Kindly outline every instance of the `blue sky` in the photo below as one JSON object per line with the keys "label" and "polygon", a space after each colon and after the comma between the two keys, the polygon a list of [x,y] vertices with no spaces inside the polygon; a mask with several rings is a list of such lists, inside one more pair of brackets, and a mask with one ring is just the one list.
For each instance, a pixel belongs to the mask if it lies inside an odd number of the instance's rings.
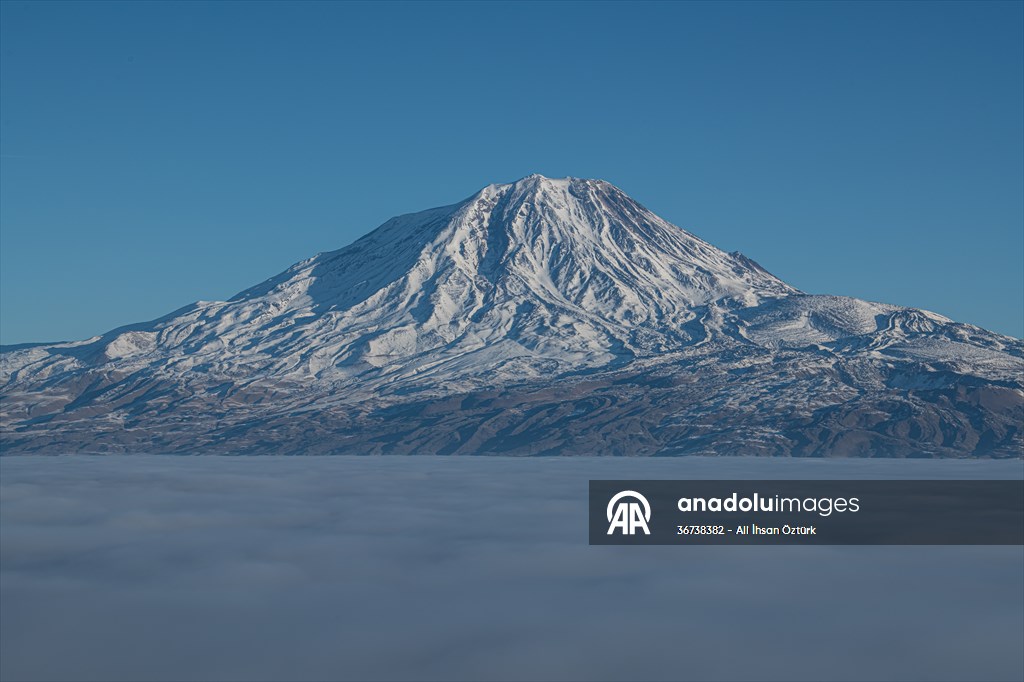
{"label": "blue sky", "polygon": [[4,3],[0,7],[0,334],[3,343],[84,338],[123,324],[156,317],[192,301],[224,299],[314,253],[343,246],[391,216],[460,200],[484,185],[534,173],[609,179],[660,215],[727,250],[741,250],[777,275],[808,292],[841,294],[925,308],[1018,337],[1024,335],[1024,3],[639,3],[395,4],[317,3]]}

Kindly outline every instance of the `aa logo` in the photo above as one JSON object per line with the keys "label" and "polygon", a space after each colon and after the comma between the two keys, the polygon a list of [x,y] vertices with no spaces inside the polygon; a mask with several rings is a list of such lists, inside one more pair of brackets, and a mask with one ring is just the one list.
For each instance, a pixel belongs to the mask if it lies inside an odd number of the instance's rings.
{"label": "aa logo", "polygon": [[646,535],[651,535],[647,524],[651,517],[651,510],[648,500],[638,492],[627,490],[618,493],[612,497],[607,507],[607,518],[610,524],[607,534],[612,536],[618,528],[625,535],[633,535],[639,528]]}

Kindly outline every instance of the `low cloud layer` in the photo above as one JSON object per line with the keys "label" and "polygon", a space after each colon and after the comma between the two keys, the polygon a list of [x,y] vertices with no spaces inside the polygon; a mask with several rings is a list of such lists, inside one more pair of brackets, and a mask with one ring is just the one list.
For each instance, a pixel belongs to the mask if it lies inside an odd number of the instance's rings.
{"label": "low cloud layer", "polygon": [[0,459],[0,677],[4,680],[123,680],[522,679],[897,680],[1021,679],[1024,675],[1019,643],[1024,639],[1024,549],[1017,547],[588,547],[586,485],[589,478],[1020,478],[1019,462],[826,461],[359,458],[28,457]]}

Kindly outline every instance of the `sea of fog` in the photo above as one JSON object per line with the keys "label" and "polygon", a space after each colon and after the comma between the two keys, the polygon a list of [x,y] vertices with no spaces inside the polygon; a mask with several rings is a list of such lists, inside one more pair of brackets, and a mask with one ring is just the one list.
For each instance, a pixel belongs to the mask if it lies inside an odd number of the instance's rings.
{"label": "sea of fog", "polygon": [[589,478],[1022,478],[1023,462],[757,459],[249,458],[132,456],[0,458],[0,679],[7,680],[838,680],[1021,680],[1024,676],[1024,547],[592,547],[587,544],[587,491]]}

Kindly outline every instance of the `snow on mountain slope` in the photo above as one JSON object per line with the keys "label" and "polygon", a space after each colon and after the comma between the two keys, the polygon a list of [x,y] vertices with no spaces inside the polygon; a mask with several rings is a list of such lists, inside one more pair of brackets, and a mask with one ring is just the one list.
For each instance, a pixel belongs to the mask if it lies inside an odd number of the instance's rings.
{"label": "snow on mountain slope", "polygon": [[604,365],[618,358],[677,350],[694,341],[688,326],[708,303],[741,308],[792,293],[793,289],[741,256],[727,254],[658,218],[608,183],[588,180],[552,180],[532,175],[514,184],[488,186],[463,203],[393,219],[346,248],[313,257],[225,302],[201,302],[148,327],[138,326],[96,340],[104,359],[129,366],[154,359],[165,362],[167,358],[230,373],[253,370],[272,376],[347,379],[375,367],[395,371],[409,363],[431,365],[474,352],[495,361],[521,359],[520,367],[556,362],[568,368]]}
{"label": "snow on mountain slope", "polygon": [[[366,446],[367,434],[387,431],[387,411],[453,396],[506,391],[521,396],[488,417],[461,407],[468,424],[442,426],[429,407],[407,427],[428,452],[441,450],[431,429],[457,433],[462,452],[489,419],[537,421],[517,400],[558,386],[573,396],[598,377],[613,381],[651,373],[678,386],[695,379],[722,396],[701,406],[699,396],[670,391],[656,409],[642,397],[620,406],[644,414],[645,452],[686,451],[686,446],[651,434],[690,415],[751,425],[775,419],[775,426],[758,426],[748,443],[764,443],[766,430],[780,432],[877,391],[891,391],[884,399],[911,402],[910,389],[959,390],[965,386],[999,391],[996,450],[1009,453],[1018,441],[1024,343],[922,311],[840,297],[804,295],[740,254],[724,252],[656,216],[610,184],[599,180],[550,179],[535,175],[510,184],[490,185],[458,204],[394,218],[347,247],[310,258],[224,302],[198,302],[155,321],[125,327],[82,342],[27,347],[5,352],[0,368],[5,449],[24,451],[70,448],[152,448],[155,442],[174,452],[185,447],[183,419],[201,431],[197,414],[222,413],[197,441],[251,448],[253,440],[302,428],[280,422],[288,413],[333,445],[387,452],[389,447]],[[523,439],[508,434],[479,442],[480,451],[495,451]],[[938,425],[935,432],[942,454],[979,454],[951,446]],[[619,418],[609,413],[598,431],[615,427]],[[792,454],[792,446],[771,446],[771,454]],[[296,449],[309,448],[308,436],[293,441]],[[939,421],[950,416],[933,405]],[[914,438],[904,436],[901,453]]]}

